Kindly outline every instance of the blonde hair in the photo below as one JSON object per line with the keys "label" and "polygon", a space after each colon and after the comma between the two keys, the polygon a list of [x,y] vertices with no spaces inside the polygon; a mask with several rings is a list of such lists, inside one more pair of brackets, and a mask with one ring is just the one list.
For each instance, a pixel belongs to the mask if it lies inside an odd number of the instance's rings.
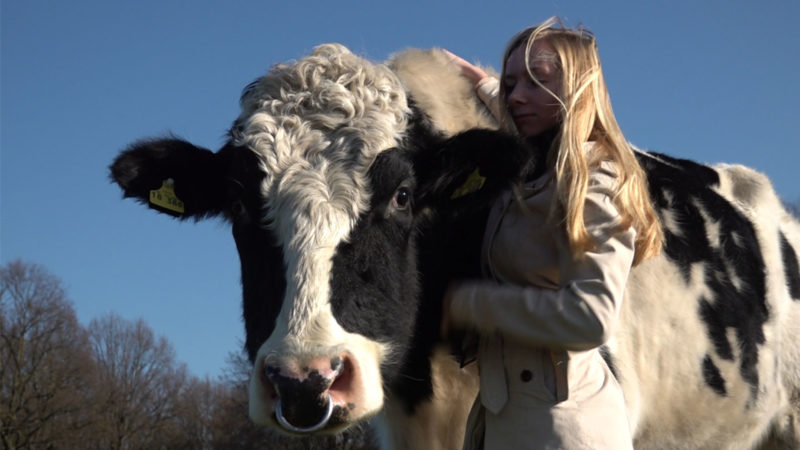
{"label": "blonde hair", "polygon": [[[634,262],[636,264],[660,252],[663,240],[663,232],[658,218],[649,200],[646,176],[620,129],[613,112],[603,75],[595,38],[591,32],[583,28],[571,29],[565,27],[558,18],[553,17],[539,25],[525,29],[511,39],[504,54],[502,74],[506,74],[506,63],[511,53],[524,44],[525,65],[532,80],[552,95],[561,106],[561,124],[557,148],[549,149],[547,163],[555,173],[557,200],[551,208],[551,218],[558,217],[564,221],[571,250],[576,258],[595,247],[595,242],[587,231],[583,218],[589,178],[589,169],[604,160],[615,163],[618,174],[613,200],[621,216],[623,227],[631,226],[637,231]],[[561,93],[560,97],[540,83],[530,70],[531,47],[536,40],[543,40],[551,44],[555,51],[553,62],[561,76]],[[505,87],[501,82],[500,96],[505,116],[502,121],[505,127],[516,132],[513,121],[508,118]],[[586,153],[583,144],[594,140],[596,150]]]}

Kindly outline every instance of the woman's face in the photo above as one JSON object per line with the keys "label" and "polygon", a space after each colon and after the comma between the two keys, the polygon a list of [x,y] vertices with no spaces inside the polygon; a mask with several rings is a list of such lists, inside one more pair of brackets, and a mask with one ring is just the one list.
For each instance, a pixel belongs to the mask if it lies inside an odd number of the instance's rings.
{"label": "woman's face", "polygon": [[[507,107],[519,133],[526,138],[534,137],[558,124],[561,119],[561,108],[557,100],[548,92],[537,84],[531,79],[525,66],[525,44],[523,43],[511,52],[506,62],[506,72],[502,80],[505,88]],[[561,93],[561,73],[556,67],[555,63],[557,55],[552,45],[546,41],[539,40],[534,42],[530,54],[529,63],[531,71],[540,83],[560,97]]]}

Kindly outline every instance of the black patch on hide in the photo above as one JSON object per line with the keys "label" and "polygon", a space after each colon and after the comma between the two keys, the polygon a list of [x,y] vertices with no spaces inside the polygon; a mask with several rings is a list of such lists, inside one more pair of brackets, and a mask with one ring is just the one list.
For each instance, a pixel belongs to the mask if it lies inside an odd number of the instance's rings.
{"label": "black patch on hide", "polygon": [[245,328],[245,349],[251,363],[255,360],[258,350],[271,334],[281,307],[286,287],[285,268],[282,249],[263,219],[266,214],[265,201],[260,194],[261,185],[264,175],[259,168],[258,157],[247,148],[240,148],[236,158],[234,158],[228,178],[230,210],[227,215],[232,223],[232,232],[240,258],[241,272],[243,316]]}
{"label": "black patch on hide", "polygon": [[276,243],[271,233],[258,223],[233,223],[233,233],[240,259],[243,303],[243,315],[246,335],[245,346],[250,362],[254,362],[259,348],[270,336],[274,328],[276,319],[280,311],[286,286],[282,249]]}
{"label": "black patch on hide", "polygon": [[[765,342],[763,327],[769,316],[766,295],[765,265],[759,242],[752,223],[731,204],[714,190],[719,185],[719,176],[714,169],[691,161],[672,158],[659,154],[638,154],[639,159],[647,174],[652,200],[662,219],[668,210],[672,217],[672,222],[680,227],[679,233],[674,233],[665,227],[665,255],[680,268],[687,282],[690,280],[692,266],[699,263],[703,268],[703,281],[709,288],[712,296],[698,298],[698,310],[718,356],[726,360],[734,360],[733,346],[739,349],[739,370],[742,377],[750,386],[753,399],[758,395],[759,375],[757,369],[759,346]],[[710,242],[706,220],[718,228],[719,242]],[[736,342],[731,343],[728,338],[729,329],[734,329]]]}
{"label": "black patch on hide", "polygon": [[780,233],[780,243],[784,269],[790,295],[794,301],[800,300],[800,266],[798,263],[797,255],[794,249],[788,241],[783,233]]}
{"label": "black patch on hide", "polygon": [[703,360],[702,365],[702,371],[703,377],[707,385],[717,394],[721,396],[726,396],[727,393],[725,385],[725,381],[718,368],[711,359],[711,357],[707,354]]}
{"label": "black patch on hide", "polygon": [[[411,164],[399,150],[388,150],[380,154],[370,169],[369,177],[372,188],[370,208],[361,217],[346,241],[338,246],[334,257],[331,278],[331,306],[336,321],[348,332],[361,334],[369,339],[390,344],[397,355],[404,355],[408,351],[415,321],[418,295],[417,276],[413,232],[413,207],[411,199],[415,185]],[[401,360],[395,360],[382,367],[382,374],[390,380]]]}

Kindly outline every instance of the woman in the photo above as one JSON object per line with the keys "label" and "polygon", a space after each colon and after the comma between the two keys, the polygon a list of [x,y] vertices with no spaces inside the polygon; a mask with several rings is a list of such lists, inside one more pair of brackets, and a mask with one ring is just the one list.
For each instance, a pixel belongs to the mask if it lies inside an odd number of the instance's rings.
{"label": "woman", "polygon": [[476,83],[477,92],[506,128],[526,138],[539,163],[523,186],[505,194],[492,208],[483,242],[483,268],[488,280],[475,280],[452,285],[445,296],[445,328],[476,330],[480,338],[478,359],[481,381],[480,394],[470,414],[464,448],[506,449],[535,448],[585,449],[623,449],[632,447],[622,391],[597,349],[608,340],[616,325],[630,267],[659,252],[663,237],[658,219],[648,200],[645,176],[616,122],[604,82],[594,36],[584,29],[566,29],[555,18],[514,35],[505,52],[501,80],[488,77],[482,70],[451,54],[462,73]]}

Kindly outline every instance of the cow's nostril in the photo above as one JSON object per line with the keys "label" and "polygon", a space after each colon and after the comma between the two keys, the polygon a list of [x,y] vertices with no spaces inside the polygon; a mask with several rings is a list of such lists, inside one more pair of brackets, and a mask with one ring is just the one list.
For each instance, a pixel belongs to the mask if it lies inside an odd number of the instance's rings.
{"label": "cow's nostril", "polygon": [[354,378],[354,366],[350,358],[346,357],[339,359],[338,373],[330,387],[329,391],[334,399],[338,400],[349,397],[348,393],[352,390],[352,386]]}
{"label": "cow's nostril", "polygon": [[337,356],[338,357],[334,357],[330,360],[331,370],[335,372],[339,372],[341,370],[343,362],[342,358]]}
{"label": "cow's nostril", "polygon": [[279,376],[280,372],[280,368],[272,366],[265,366],[264,371],[265,374],[267,378],[271,381],[278,376]]}

